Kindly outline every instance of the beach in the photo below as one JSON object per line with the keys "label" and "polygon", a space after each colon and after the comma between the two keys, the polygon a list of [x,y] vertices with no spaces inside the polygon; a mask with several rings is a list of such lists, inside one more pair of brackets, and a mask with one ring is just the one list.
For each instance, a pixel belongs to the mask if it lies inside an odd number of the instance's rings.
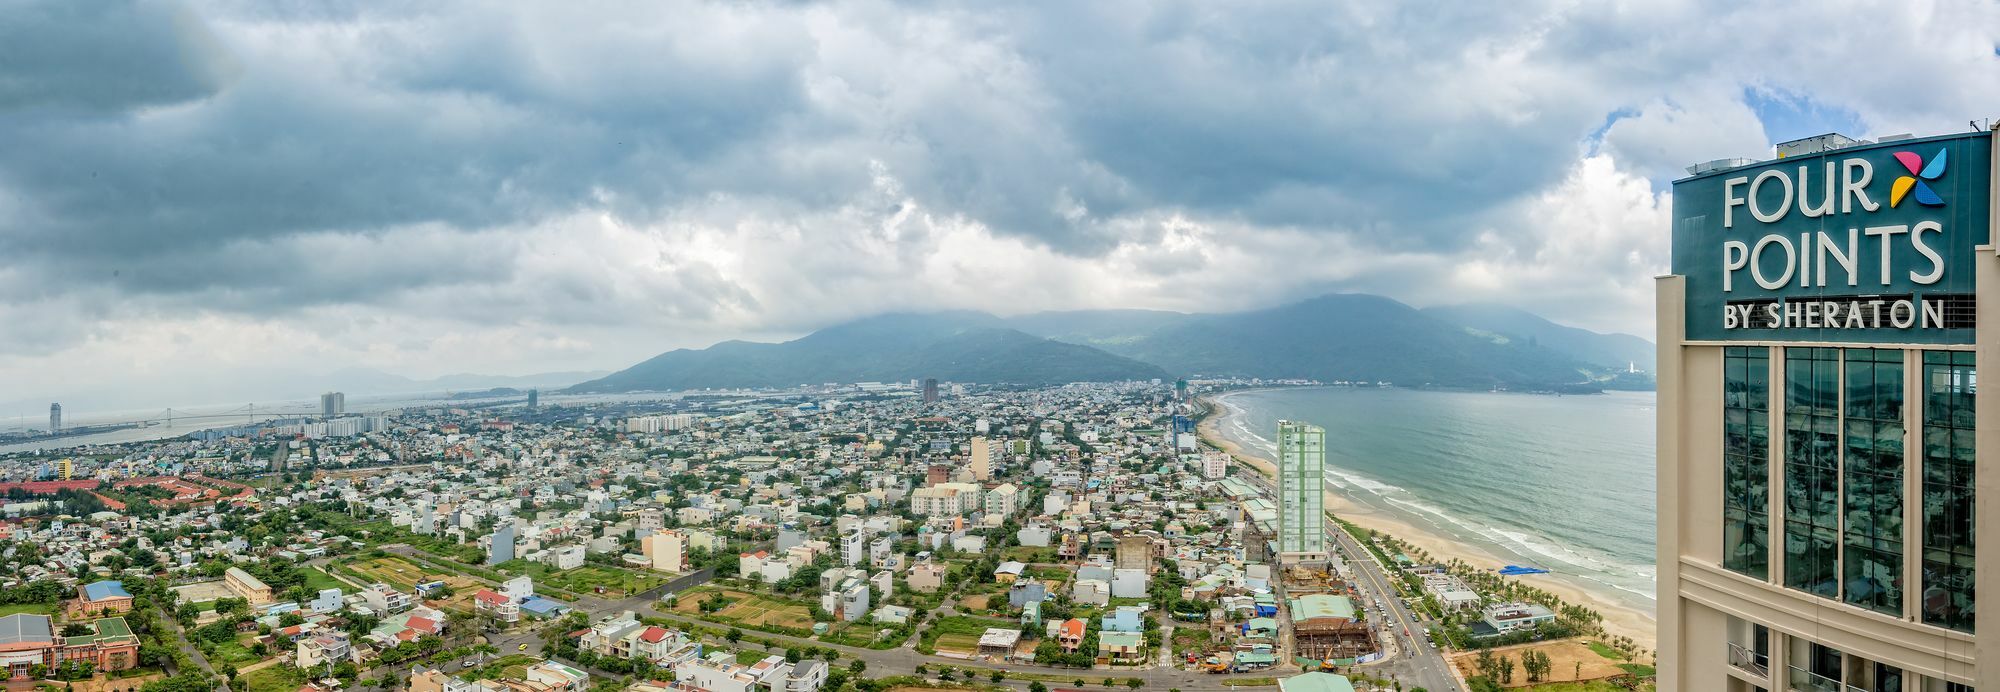
{"label": "beach", "polygon": [[[1393,536],[1418,547],[1438,559],[1458,559],[1483,569],[1497,569],[1511,562],[1479,547],[1453,540],[1387,512],[1358,502],[1336,490],[1328,490],[1325,504],[1330,512],[1357,525]],[[1628,637],[1637,642],[1641,650],[1653,650],[1656,645],[1656,621],[1653,614],[1610,595],[1594,584],[1578,583],[1559,574],[1522,578],[1522,583],[1544,590],[1570,603],[1588,607],[1604,616],[1603,625],[1608,634]],[[1223,433],[1223,425],[1242,412],[1224,398],[1204,396],[1203,401],[1212,411],[1198,425],[1198,434],[1206,441],[1243,463],[1275,478],[1275,462],[1266,452],[1240,444]]]}

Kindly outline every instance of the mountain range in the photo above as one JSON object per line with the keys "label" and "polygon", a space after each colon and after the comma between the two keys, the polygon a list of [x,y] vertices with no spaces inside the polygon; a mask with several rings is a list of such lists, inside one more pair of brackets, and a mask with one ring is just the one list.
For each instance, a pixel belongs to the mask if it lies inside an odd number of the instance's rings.
{"label": "mountain range", "polygon": [[1273,308],[1233,313],[1198,314],[1145,310],[1099,310],[1046,312],[1008,318],[970,311],[881,315],[837,325],[782,343],[728,341],[703,349],[677,349],[571,388],[571,392],[594,392],[790,386],[836,382],[899,381],[929,377],[947,381],[1028,385],[1183,377],[1238,377],[1395,382],[1404,385],[1580,391],[1584,390],[1652,388],[1650,375],[1625,373],[1631,363],[1652,364],[1653,344],[1634,335],[1598,333],[1561,325],[1507,305],[1471,305],[1418,309],[1385,297],[1363,294],[1332,294]]}

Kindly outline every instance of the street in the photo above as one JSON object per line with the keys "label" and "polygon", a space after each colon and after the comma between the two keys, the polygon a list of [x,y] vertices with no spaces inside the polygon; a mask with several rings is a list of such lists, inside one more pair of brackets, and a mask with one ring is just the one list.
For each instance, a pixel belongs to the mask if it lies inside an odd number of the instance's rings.
{"label": "street", "polygon": [[[1372,600],[1386,605],[1384,629],[1392,639],[1383,645],[1386,661],[1362,667],[1368,674],[1379,677],[1393,676],[1407,687],[1421,687],[1434,691],[1459,691],[1463,689],[1440,650],[1423,636],[1423,621],[1408,608],[1393,587],[1392,578],[1374,556],[1337,525],[1329,523],[1325,530],[1330,539],[1348,557],[1347,564],[1363,577],[1354,586],[1365,595],[1357,599],[1356,609],[1366,611],[1369,598],[1364,594],[1373,594]],[[1238,469],[1238,476],[1275,498],[1279,496],[1273,482],[1252,470]],[[1390,657],[1391,650],[1399,652]]]}

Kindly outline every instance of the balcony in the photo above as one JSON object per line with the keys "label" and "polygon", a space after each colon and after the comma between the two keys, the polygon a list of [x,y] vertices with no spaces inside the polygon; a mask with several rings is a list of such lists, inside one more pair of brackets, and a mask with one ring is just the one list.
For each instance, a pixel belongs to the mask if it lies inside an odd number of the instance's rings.
{"label": "balcony", "polygon": [[1789,689],[1798,692],[1843,692],[1843,686],[1837,680],[1813,673],[1805,669],[1792,665],[1789,669],[1790,676]]}
{"label": "balcony", "polygon": [[1768,677],[1768,670],[1769,658],[1767,654],[1758,653],[1742,645],[1729,643],[1729,663],[1737,668],[1761,677]]}

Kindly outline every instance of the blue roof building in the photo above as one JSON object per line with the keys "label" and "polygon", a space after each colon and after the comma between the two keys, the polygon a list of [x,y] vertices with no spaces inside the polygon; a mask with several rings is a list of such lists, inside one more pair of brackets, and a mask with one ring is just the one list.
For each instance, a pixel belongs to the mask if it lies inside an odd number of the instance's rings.
{"label": "blue roof building", "polygon": [[132,598],[131,594],[124,589],[121,581],[107,580],[84,585],[83,589],[85,600],[96,601],[114,598]]}
{"label": "blue roof building", "polygon": [[529,597],[520,604],[521,609],[535,617],[548,618],[557,617],[572,610],[568,605],[552,600],[539,597]]}

